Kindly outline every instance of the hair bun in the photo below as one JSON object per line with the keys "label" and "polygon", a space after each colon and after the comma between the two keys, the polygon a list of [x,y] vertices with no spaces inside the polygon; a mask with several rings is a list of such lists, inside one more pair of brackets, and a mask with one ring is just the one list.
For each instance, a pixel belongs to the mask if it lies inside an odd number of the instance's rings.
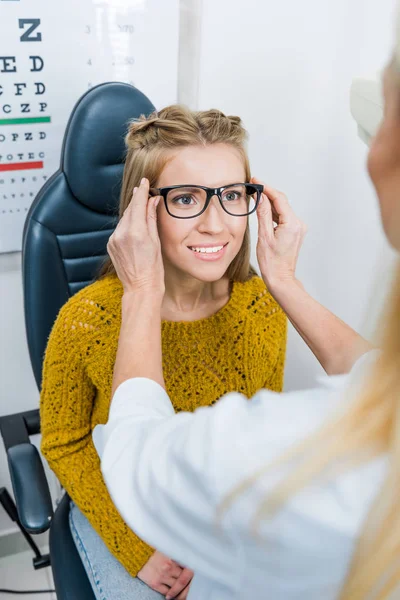
{"label": "hair bun", "polygon": [[231,115],[232,116],[227,116],[227,117],[233,125],[242,127],[242,121],[240,117]]}
{"label": "hair bun", "polygon": [[143,147],[149,143],[149,129],[156,126],[159,119],[157,112],[152,112],[149,116],[143,115],[136,119],[133,119],[129,124],[128,131],[125,140],[126,146],[130,149],[135,149]]}
{"label": "hair bun", "polygon": [[142,115],[137,119],[132,120],[129,125],[128,132],[125,139],[126,143],[128,149],[133,150],[150,146],[158,142],[165,147],[174,147],[180,144],[184,145],[187,141],[189,135],[195,135],[198,130],[198,127],[191,111],[185,107],[177,105],[173,105],[163,109],[159,112],[154,112],[148,116]]}
{"label": "hair bun", "polygon": [[158,112],[154,112],[147,116],[143,115],[130,122],[125,140],[128,151],[134,151],[158,145],[164,148],[174,148],[194,143],[193,140],[199,144],[225,142],[242,145],[246,138],[246,133],[239,116],[228,116],[219,110],[215,109],[194,112],[186,107],[178,105],[173,105],[163,109]]}

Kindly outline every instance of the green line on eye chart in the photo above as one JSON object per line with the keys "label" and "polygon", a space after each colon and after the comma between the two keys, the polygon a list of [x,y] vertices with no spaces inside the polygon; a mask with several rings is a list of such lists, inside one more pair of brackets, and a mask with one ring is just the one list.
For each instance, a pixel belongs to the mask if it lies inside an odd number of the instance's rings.
{"label": "green line on eye chart", "polygon": [[51,119],[50,115],[45,117],[38,117],[20,118],[16,118],[0,119],[0,126],[3,125],[20,125],[24,124],[45,123],[51,123]]}

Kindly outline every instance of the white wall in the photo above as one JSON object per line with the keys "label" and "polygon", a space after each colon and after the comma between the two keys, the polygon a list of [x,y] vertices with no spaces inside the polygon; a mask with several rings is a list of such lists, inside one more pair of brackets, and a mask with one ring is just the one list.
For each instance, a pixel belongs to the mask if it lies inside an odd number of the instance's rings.
{"label": "white wall", "polygon": [[[254,173],[287,193],[296,211],[309,224],[309,233],[301,255],[298,274],[309,291],[351,325],[366,332],[370,330],[370,320],[365,320],[370,295],[375,281],[373,273],[378,260],[383,257],[383,273],[387,271],[388,254],[378,222],[376,202],[364,168],[366,150],[358,139],[348,108],[349,85],[353,76],[377,71],[387,58],[391,40],[393,0],[281,0],[277,2],[270,0],[182,0],[186,20],[182,29],[180,97],[190,105],[205,108],[216,107],[242,117],[250,133],[250,153]],[[0,256],[0,415],[38,407],[38,394],[31,370],[25,339],[19,259],[19,254]],[[290,334],[286,388],[303,387],[312,381],[319,368],[315,360],[296,335]],[[4,453],[0,448],[0,485],[10,487]],[[0,508],[0,535],[13,527]]]}
{"label": "white wall", "polygon": [[[383,251],[385,271],[388,253],[378,221],[378,212],[374,194],[365,169],[366,149],[356,135],[356,127],[349,113],[349,87],[354,76],[375,73],[387,60],[392,39],[394,0],[298,0],[262,1],[203,0],[198,87],[199,91],[198,108],[203,109],[214,107],[241,116],[250,134],[250,155],[253,173],[287,194],[296,212],[310,227],[300,258],[298,275],[310,293],[351,325],[367,333],[370,327],[365,318],[374,281],[375,266]],[[286,379],[286,389],[303,387],[311,383],[321,367],[292,329],[290,333]],[[252,235],[254,245],[256,238],[256,223],[254,219]]]}

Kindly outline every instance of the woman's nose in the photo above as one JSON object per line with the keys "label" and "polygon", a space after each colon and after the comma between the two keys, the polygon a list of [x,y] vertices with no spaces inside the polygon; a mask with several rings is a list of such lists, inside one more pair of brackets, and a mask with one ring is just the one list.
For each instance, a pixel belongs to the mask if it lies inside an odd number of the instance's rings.
{"label": "woman's nose", "polygon": [[211,200],[205,212],[200,215],[199,231],[206,233],[218,233],[222,231],[225,227],[224,214],[225,214],[216,195]]}

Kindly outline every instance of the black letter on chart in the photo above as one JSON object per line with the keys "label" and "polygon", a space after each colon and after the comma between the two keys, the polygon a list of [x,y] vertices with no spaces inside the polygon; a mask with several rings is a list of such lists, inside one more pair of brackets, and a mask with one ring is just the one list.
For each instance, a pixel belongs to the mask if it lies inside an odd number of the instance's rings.
{"label": "black letter on chart", "polygon": [[35,95],[42,95],[45,91],[46,89],[44,84],[40,82],[37,82],[33,84],[36,86],[36,90]]}
{"label": "black letter on chart", "polygon": [[[33,67],[31,70],[31,72],[38,72],[42,70],[44,65],[44,63],[43,59],[39,56],[30,56],[29,58],[31,59],[33,63]],[[41,64],[40,65],[37,69],[36,61],[39,60]]]}
{"label": "black letter on chart", "polygon": [[20,42],[29,42],[42,41],[42,34],[38,32],[34,37],[30,36],[31,33],[37,29],[40,24],[40,19],[19,19],[19,28],[23,30],[25,25],[32,25],[28,29],[20,38]]}
{"label": "black letter on chart", "polygon": [[18,96],[19,96],[23,95],[21,89],[19,88],[23,88],[22,89],[27,87],[27,84],[25,83],[14,83],[14,87],[15,86],[17,90],[15,95]]}
{"label": "black letter on chart", "polygon": [[[3,67],[0,72],[16,72],[17,70],[15,64],[15,57],[9,56],[0,56],[0,61],[3,61]],[[13,62],[13,68],[8,68],[10,67]]]}

